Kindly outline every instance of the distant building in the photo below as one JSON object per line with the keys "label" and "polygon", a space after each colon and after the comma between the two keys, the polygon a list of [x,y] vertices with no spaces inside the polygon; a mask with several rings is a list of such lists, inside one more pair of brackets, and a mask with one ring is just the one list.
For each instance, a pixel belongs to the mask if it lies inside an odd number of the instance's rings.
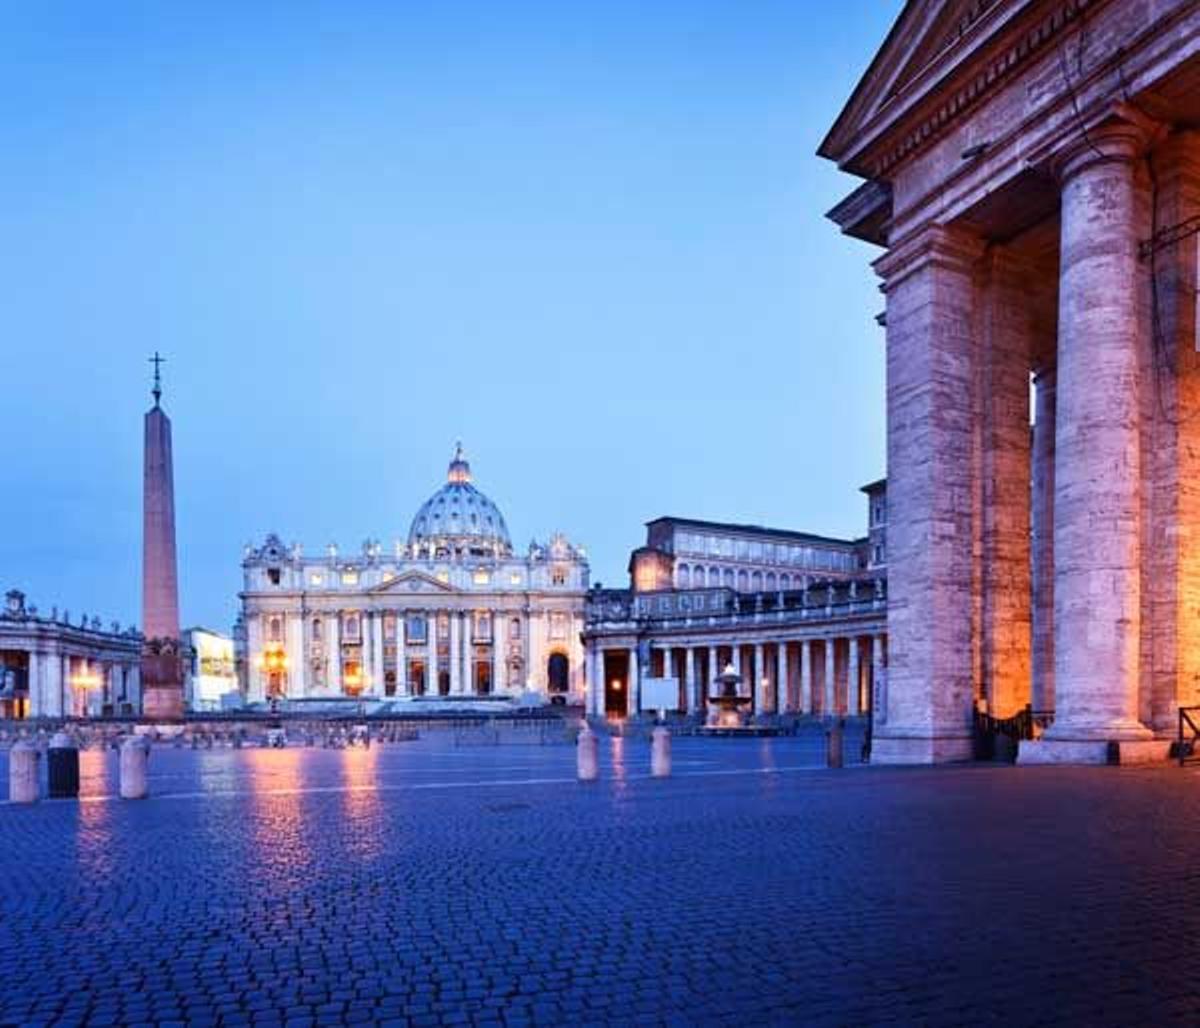
{"label": "distant building", "polygon": [[105,627],[99,618],[84,616],[72,624],[68,612],[53,608],[48,616],[41,615],[35,606],[26,604],[25,594],[15,588],[6,594],[4,607],[0,612],[0,718],[87,716],[140,713],[141,705],[140,663],[142,636],[134,627],[123,628],[115,621]]}
{"label": "distant building", "polygon": [[195,711],[212,711],[238,705],[240,694],[236,672],[234,644],[233,638],[201,627],[194,627],[184,631],[184,643],[189,669],[185,681],[185,703],[188,709]]}
{"label": "distant building", "polygon": [[588,712],[594,716],[626,717],[658,704],[643,702],[643,687],[654,681],[654,697],[671,696],[670,709],[702,716],[716,676],[730,663],[742,677],[754,714],[860,714],[869,711],[883,686],[886,660],[886,480],[863,487],[868,499],[868,535],[852,541],[780,529],[679,518],[659,518],[647,524],[647,543],[631,554],[629,589],[593,589],[588,593],[584,637],[588,666]]}
{"label": "distant building", "polygon": [[360,554],[346,557],[332,544],[324,556],[308,556],[271,534],[261,546],[246,549],[242,609],[236,633],[249,699],[358,696],[375,697],[515,695],[531,690],[582,703],[585,689],[581,635],[589,571],[585,553],[558,534],[545,544],[532,543],[523,557],[515,553],[502,512],[473,484],[471,471],[460,446],[449,466],[446,482],[415,514],[406,541],[397,540],[389,552],[378,541],[365,543]]}

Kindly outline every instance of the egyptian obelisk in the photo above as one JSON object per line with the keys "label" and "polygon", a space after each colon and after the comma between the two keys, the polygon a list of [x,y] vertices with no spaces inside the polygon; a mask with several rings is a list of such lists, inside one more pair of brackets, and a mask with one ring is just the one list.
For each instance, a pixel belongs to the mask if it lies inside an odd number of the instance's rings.
{"label": "egyptian obelisk", "polygon": [[153,719],[177,718],[183,715],[183,690],[177,576],[171,421],[162,409],[160,366],[163,360],[156,352],[151,361],[154,365],[154,405],[144,418],[143,570],[142,619],[144,638],[142,660],[143,715]]}

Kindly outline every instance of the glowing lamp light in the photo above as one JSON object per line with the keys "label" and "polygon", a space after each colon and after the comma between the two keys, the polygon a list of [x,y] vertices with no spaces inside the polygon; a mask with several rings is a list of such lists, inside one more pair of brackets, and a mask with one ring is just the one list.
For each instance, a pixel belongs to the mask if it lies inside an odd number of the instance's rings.
{"label": "glowing lamp light", "polygon": [[611,684],[611,688],[615,691],[620,691],[623,687],[623,683],[619,680],[613,680]]}

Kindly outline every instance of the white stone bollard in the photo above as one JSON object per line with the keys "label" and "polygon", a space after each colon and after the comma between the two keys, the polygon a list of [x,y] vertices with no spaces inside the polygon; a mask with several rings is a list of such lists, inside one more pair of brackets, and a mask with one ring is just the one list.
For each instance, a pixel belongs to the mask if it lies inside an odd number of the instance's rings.
{"label": "white stone bollard", "polygon": [[134,736],[125,740],[121,747],[120,755],[119,792],[123,799],[139,799],[146,798],[148,794],[147,767],[149,752],[149,745],[142,737]]}
{"label": "white stone bollard", "polygon": [[653,777],[668,777],[671,772],[671,737],[668,728],[661,725],[653,729],[652,736],[651,773]]}
{"label": "white stone bollard", "polygon": [[598,776],[597,738],[585,720],[577,739],[577,773],[579,781],[595,781]]}
{"label": "white stone bollard", "polygon": [[12,745],[9,752],[9,802],[14,803],[32,803],[38,801],[40,794],[38,771],[38,761],[40,754],[36,746],[26,740],[19,740]]}

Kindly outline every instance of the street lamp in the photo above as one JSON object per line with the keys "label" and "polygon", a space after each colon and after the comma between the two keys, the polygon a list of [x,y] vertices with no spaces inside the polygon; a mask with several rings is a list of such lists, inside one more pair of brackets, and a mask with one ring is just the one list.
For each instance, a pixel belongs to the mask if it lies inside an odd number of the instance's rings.
{"label": "street lamp", "polygon": [[69,679],[77,697],[76,706],[81,717],[88,717],[89,709],[88,695],[90,690],[99,688],[102,684],[102,679],[99,673],[91,668],[85,659],[80,669]]}

